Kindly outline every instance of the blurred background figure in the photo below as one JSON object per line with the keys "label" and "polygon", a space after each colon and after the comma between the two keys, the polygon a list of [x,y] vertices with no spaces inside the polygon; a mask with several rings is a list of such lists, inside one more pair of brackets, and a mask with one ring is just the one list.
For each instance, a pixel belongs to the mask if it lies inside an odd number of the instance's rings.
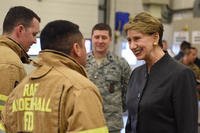
{"label": "blurred background figure", "polygon": [[180,60],[180,62],[187,66],[194,72],[196,78],[197,86],[196,88],[198,92],[197,94],[199,100],[200,98],[200,94],[199,96],[200,92],[200,68],[194,63],[197,57],[197,51],[196,53],[197,49],[195,47],[191,47],[190,49],[185,50],[183,58]]}
{"label": "blurred background figure", "polygon": [[194,62],[200,69],[200,59],[198,57],[198,49],[195,47],[194,46],[195,50],[196,58]]}
{"label": "blurred background figure", "polygon": [[162,47],[163,51],[168,53],[171,57],[174,57],[175,55],[171,49],[170,49],[166,40],[162,40]]}
{"label": "blurred background figure", "polygon": [[180,61],[182,63],[190,68],[191,68],[191,70],[195,73],[196,79],[200,80],[200,70],[198,66],[194,63],[197,57],[196,48],[194,47],[190,47],[192,48],[187,49],[184,51],[184,55]]}
{"label": "blurred background figure", "polygon": [[191,43],[187,42],[188,41],[183,41],[180,46],[180,50],[178,54],[174,57],[176,60],[180,60],[184,55],[184,51],[190,48],[191,47]]}

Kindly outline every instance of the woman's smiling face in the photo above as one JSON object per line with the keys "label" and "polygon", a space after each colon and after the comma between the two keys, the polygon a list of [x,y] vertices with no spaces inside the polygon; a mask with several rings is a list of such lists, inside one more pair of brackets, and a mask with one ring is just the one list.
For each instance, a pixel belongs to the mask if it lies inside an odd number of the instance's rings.
{"label": "woman's smiling face", "polygon": [[142,32],[138,32],[134,30],[131,29],[127,31],[127,39],[129,44],[129,48],[130,48],[137,58],[139,60],[145,60],[145,61],[149,59],[150,56],[154,46],[153,45],[153,44],[155,41],[154,37],[155,38],[154,34],[150,35],[141,33]]}

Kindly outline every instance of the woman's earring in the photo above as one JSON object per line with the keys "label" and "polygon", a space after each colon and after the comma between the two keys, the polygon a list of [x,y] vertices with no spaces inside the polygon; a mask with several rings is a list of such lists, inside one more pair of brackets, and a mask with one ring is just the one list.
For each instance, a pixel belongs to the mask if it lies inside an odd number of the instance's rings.
{"label": "woman's earring", "polygon": [[153,46],[157,46],[158,44],[159,43],[155,42],[154,41]]}

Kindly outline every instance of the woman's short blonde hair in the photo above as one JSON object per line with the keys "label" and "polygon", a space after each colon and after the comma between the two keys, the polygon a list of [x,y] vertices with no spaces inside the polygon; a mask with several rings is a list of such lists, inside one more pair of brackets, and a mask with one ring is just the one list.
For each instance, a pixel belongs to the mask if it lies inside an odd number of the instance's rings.
{"label": "woman's short blonde hair", "polygon": [[146,12],[142,12],[138,14],[137,14],[134,18],[130,19],[128,23],[126,25],[125,23],[124,30],[127,35],[127,31],[130,30],[136,30],[138,32],[142,32],[140,33],[151,35],[155,33],[158,33],[159,35],[159,45],[163,44],[162,43],[163,30],[163,26],[160,20]]}

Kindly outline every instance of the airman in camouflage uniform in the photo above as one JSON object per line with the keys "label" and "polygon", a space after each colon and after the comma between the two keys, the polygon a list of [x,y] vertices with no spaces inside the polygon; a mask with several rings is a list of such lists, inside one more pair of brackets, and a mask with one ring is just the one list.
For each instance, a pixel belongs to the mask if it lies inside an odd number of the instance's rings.
{"label": "airman in camouflage uniform", "polygon": [[199,67],[195,64],[193,64],[195,63],[191,64],[188,66],[194,73],[197,80],[200,80],[200,71]]}
{"label": "airman in camouflage uniform", "polygon": [[198,99],[200,100],[200,70],[199,68],[194,62],[197,57],[197,55],[196,48],[194,47],[190,47],[190,48],[185,50],[184,52],[184,56],[183,57],[180,61],[181,63],[189,67],[194,73],[196,78],[197,84],[196,88],[198,93],[197,94]]}
{"label": "airman in camouflage uniform", "polygon": [[189,67],[194,73],[197,80],[200,80],[200,70],[199,68],[194,62],[197,56],[196,49],[195,47],[192,47],[184,51],[184,55],[182,59],[180,61],[181,63]]}
{"label": "airman in camouflage uniform", "polygon": [[93,50],[92,52],[88,54],[86,69],[88,73],[89,79],[98,87],[101,94],[103,98],[104,108],[104,114],[109,128],[109,132],[115,133],[113,132],[119,133],[122,128],[123,128],[123,125],[122,112],[123,114],[122,105],[125,109],[125,102],[126,90],[131,71],[130,67],[126,60],[115,55],[108,51],[108,47],[107,47],[111,41],[109,40],[111,37],[110,31],[110,27],[108,25],[104,24],[99,24],[95,25],[92,32],[92,36]]}

